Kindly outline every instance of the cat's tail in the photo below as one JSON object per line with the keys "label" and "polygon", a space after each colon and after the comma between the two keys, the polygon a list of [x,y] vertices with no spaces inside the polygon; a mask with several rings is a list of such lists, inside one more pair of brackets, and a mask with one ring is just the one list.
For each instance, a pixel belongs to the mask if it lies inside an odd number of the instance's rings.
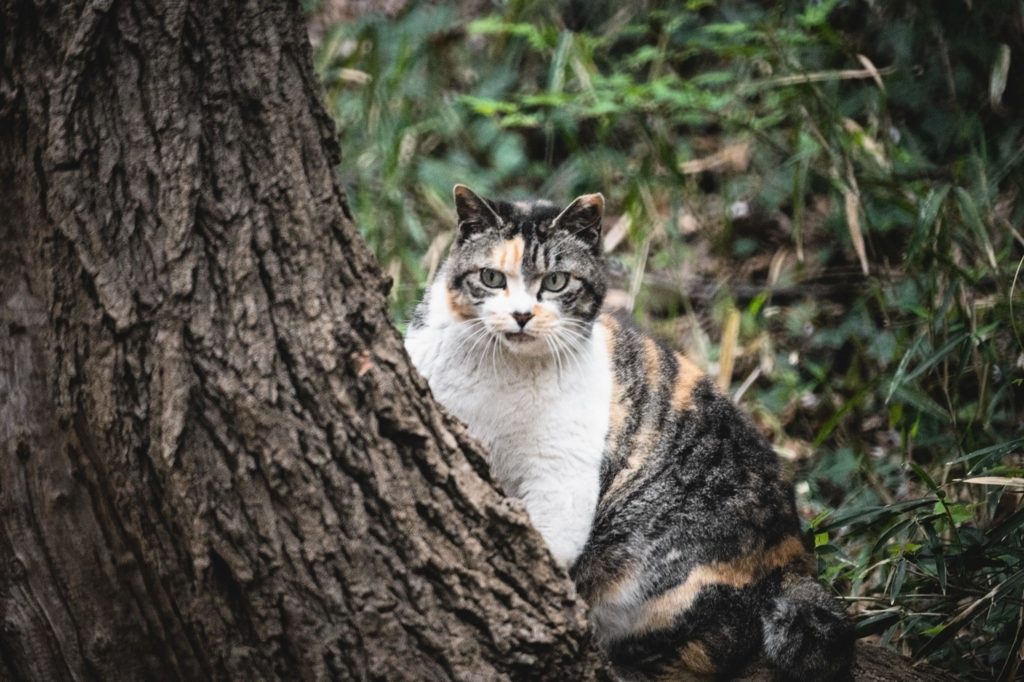
{"label": "cat's tail", "polygon": [[762,618],[764,654],[783,680],[833,682],[851,680],[855,638],[852,622],[837,602],[816,579],[805,576],[787,576],[783,581],[782,592],[776,596]]}

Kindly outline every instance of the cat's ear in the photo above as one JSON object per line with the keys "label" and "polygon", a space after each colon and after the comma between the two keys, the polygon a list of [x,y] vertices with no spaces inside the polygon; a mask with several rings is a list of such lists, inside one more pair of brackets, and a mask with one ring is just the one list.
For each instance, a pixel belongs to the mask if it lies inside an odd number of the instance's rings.
{"label": "cat's ear", "polygon": [[476,233],[496,228],[500,225],[500,220],[496,213],[489,203],[464,185],[456,184],[453,188],[453,195],[458,218],[458,241],[464,240]]}
{"label": "cat's ear", "polygon": [[599,193],[580,195],[558,215],[552,224],[558,229],[566,230],[584,242],[596,252],[599,252],[604,205],[604,196]]}

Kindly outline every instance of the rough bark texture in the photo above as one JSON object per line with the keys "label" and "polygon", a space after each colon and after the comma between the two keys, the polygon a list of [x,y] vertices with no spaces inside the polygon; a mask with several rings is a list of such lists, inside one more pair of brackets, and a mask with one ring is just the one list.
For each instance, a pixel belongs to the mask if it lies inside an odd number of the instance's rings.
{"label": "rough bark texture", "polygon": [[444,679],[592,679],[605,675],[586,635],[582,607],[518,507],[493,488],[478,446],[429,399],[386,316],[384,279],[357,235],[332,171],[339,159],[333,129],[323,110],[298,7],[269,0],[196,2],[6,0],[0,15],[0,402],[0,679],[234,679],[303,678]]}
{"label": "rough bark texture", "polygon": [[536,674],[587,676],[591,667],[581,606],[519,509],[494,490],[477,446],[429,400],[387,318],[384,279],[353,228],[332,171],[339,159],[332,124],[324,113],[298,6],[271,2],[89,2],[4,3],[0,211],[3,217],[0,439],[0,601],[3,611],[0,677],[137,679],[231,677],[505,678]]}

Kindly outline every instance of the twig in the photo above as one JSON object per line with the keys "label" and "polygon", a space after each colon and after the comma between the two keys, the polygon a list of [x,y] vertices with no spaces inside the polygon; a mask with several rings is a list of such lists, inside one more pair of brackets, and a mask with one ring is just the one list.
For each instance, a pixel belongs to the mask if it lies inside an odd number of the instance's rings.
{"label": "twig", "polygon": [[895,65],[879,69],[854,69],[838,70],[789,75],[749,82],[742,85],[740,89],[754,89],[760,87],[770,87],[785,86],[835,80],[876,79],[880,76],[888,76],[896,71]]}
{"label": "twig", "polygon": [[758,365],[747,377],[734,394],[733,398],[733,402],[737,404],[739,403],[745,393],[749,388],[759,377],[761,373],[761,369]]}

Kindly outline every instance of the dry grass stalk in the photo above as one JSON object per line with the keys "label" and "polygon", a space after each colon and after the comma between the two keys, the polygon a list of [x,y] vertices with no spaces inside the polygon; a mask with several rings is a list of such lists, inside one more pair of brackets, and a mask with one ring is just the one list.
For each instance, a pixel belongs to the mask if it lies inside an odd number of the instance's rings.
{"label": "dry grass stalk", "polygon": [[723,392],[728,390],[731,383],[739,333],[740,321],[740,311],[733,307],[728,312],[722,338],[721,345],[719,367],[718,386]]}

